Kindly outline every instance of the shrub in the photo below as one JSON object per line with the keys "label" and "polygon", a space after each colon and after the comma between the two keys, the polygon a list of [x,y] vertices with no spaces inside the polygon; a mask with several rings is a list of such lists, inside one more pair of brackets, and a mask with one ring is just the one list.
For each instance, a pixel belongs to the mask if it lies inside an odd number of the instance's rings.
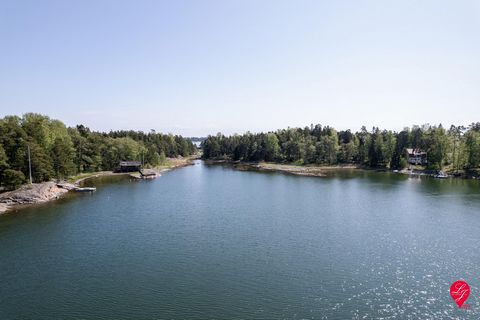
{"label": "shrub", "polygon": [[2,184],[8,188],[14,189],[18,188],[21,184],[25,182],[25,175],[20,171],[10,169],[6,169],[3,173],[2,178]]}

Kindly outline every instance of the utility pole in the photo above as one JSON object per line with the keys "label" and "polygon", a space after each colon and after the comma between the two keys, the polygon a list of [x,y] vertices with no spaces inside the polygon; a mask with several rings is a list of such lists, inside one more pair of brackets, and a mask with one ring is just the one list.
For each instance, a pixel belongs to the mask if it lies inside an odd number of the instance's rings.
{"label": "utility pole", "polygon": [[28,152],[29,168],[29,172],[30,184],[32,184],[33,183],[32,178],[32,172],[31,163],[30,148],[28,144],[27,146]]}
{"label": "utility pole", "polygon": [[82,173],[81,167],[82,155],[82,143],[80,139],[79,146],[79,162],[78,167],[79,173]]}

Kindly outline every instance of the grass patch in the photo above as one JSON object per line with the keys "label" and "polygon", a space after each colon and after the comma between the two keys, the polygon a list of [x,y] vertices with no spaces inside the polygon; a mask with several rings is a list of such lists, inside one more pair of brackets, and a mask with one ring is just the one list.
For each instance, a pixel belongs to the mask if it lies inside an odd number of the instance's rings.
{"label": "grass patch", "polygon": [[86,172],[88,173],[83,173],[73,176],[70,177],[66,180],[70,183],[73,183],[80,179],[89,178],[87,177],[93,176],[99,173],[97,172]]}

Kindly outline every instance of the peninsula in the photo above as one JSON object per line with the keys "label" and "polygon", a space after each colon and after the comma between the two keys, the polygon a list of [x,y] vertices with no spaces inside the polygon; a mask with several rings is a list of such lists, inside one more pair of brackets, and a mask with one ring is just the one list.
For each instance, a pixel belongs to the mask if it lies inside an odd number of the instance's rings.
{"label": "peninsula", "polygon": [[68,127],[60,121],[40,114],[29,113],[22,116],[7,116],[0,120],[0,213],[14,207],[45,202],[61,197],[72,188],[66,182],[77,184],[86,179],[96,176],[114,174],[121,161],[136,161],[144,168],[160,172],[191,164],[197,152],[197,148],[190,140],[177,135],[152,132],[146,133],[139,131],[124,131],[96,132],[82,125]]}

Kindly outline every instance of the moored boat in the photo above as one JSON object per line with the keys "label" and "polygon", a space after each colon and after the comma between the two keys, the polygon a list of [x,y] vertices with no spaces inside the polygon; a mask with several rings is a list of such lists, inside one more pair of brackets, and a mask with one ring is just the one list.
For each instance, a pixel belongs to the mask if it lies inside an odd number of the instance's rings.
{"label": "moored boat", "polygon": [[96,188],[94,187],[76,187],[74,190],[74,191],[79,192],[92,192],[96,191]]}
{"label": "moored boat", "polygon": [[450,176],[446,174],[442,171],[440,171],[436,174],[432,176],[435,178],[442,179],[448,178]]}

